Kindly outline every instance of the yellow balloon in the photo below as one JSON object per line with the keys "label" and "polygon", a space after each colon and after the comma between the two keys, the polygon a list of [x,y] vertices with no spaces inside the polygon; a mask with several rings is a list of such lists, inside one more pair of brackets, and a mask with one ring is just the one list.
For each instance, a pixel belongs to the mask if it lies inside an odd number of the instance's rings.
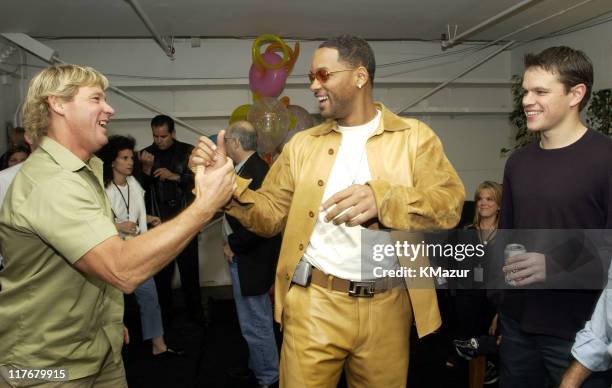
{"label": "yellow balloon", "polygon": [[238,106],[232,113],[230,117],[229,122],[230,125],[235,122],[239,121],[243,121],[247,120],[247,116],[248,112],[251,107],[251,104],[243,104],[245,105]]}
{"label": "yellow balloon", "polygon": [[289,131],[294,129],[296,127],[297,121],[297,117],[290,112],[289,113]]}

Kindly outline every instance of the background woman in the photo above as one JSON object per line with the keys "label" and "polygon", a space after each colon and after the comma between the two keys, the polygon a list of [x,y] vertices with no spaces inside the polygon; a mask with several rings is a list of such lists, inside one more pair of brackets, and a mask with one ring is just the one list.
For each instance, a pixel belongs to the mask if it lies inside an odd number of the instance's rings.
{"label": "background woman", "polygon": [[[104,177],[105,189],[110,201],[115,217],[115,224],[121,238],[128,239],[147,231],[147,223],[156,226],[162,221],[157,217],[147,216],[144,199],[145,192],[137,181],[132,175],[134,167],[134,154],[135,140],[131,137],[117,135],[109,137],[108,142],[100,151],[99,155],[104,162]],[[152,355],[178,355],[183,352],[169,348],[165,343],[160,309],[154,279],[150,278],[137,288],[134,293],[139,306],[143,340],[152,339]]]}
{"label": "background woman", "polygon": [[496,182],[490,181],[485,181],[478,186],[473,200],[476,202],[476,209],[473,224],[467,228],[477,230],[480,242],[486,245],[494,239],[497,232],[499,221],[499,214],[501,206],[502,189],[502,185]]}
{"label": "background woman", "polygon": [[6,156],[6,164],[2,166],[2,169],[8,168],[20,163],[26,160],[30,154],[30,148],[26,145],[17,145],[12,147],[7,151]]}
{"label": "background woman", "polygon": [[[456,353],[461,357],[468,360],[481,355],[496,355],[498,342],[495,336],[497,323],[496,304],[492,301],[493,295],[488,294],[486,289],[483,289],[485,282],[491,279],[485,279],[488,272],[483,267],[490,259],[487,254],[471,263],[472,279],[471,286],[466,289],[457,289],[454,301],[456,324],[455,339],[453,343]],[[471,231],[476,233],[469,238],[471,244],[481,244],[485,246],[485,252],[491,252],[498,229],[502,195],[502,185],[492,181],[485,181],[478,186],[474,196],[475,206],[475,212],[472,224],[467,226],[464,232]],[[495,364],[488,361],[484,384],[491,384],[498,380],[498,376]]]}

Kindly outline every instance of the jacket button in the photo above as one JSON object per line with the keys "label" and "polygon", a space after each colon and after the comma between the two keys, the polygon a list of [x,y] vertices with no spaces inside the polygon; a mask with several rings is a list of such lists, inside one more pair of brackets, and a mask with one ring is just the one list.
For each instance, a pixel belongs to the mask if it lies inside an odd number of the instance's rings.
{"label": "jacket button", "polygon": [[318,180],[317,184],[319,185],[317,186],[323,186],[324,184],[323,180]]}
{"label": "jacket button", "polygon": [[314,217],[314,212],[310,211],[309,211],[309,215],[311,218]]}
{"label": "jacket button", "polygon": [[289,273],[287,273],[286,276],[286,280],[290,280],[290,278],[291,278]]}
{"label": "jacket button", "polygon": [[328,151],[329,156],[330,155],[333,155],[334,154],[334,150],[330,148]]}
{"label": "jacket button", "polygon": [[299,250],[303,250],[304,248],[303,244],[299,244]]}

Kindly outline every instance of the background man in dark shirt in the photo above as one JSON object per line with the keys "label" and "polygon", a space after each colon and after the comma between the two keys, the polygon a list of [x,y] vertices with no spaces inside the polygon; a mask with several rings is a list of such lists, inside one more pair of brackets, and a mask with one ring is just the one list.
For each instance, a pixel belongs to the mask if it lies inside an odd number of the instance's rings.
{"label": "background man in dark shirt", "polygon": [[[147,213],[159,217],[164,222],[172,218],[193,201],[192,191],[194,184],[194,175],[186,165],[193,146],[176,140],[175,125],[173,118],[163,115],[158,115],[152,119],[151,124],[154,143],[142,151],[140,157],[143,172],[142,179],[143,187],[146,191]],[[201,301],[199,278],[198,241],[196,235],[176,258],[179,269],[182,289],[189,315],[197,323],[203,323],[203,311]],[[171,286],[175,265],[171,262],[155,276],[155,280],[164,324],[168,325],[172,318],[173,309]]]}
{"label": "background man in dark shirt", "polygon": [[[551,47],[536,55],[530,54],[525,57],[524,90],[523,104],[529,130],[540,134],[539,140],[515,152],[508,160],[505,168],[500,225],[502,229],[603,229],[612,227],[610,205],[612,201],[610,170],[612,163],[612,140],[584,126],[580,120],[580,111],[587,105],[593,82],[593,71],[591,63],[584,53],[567,47]],[[505,291],[500,315],[502,335],[500,354],[502,364],[501,387],[532,387],[559,386],[562,375],[570,362],[570,352],[576,333],[590,316],[599,293],[595,290],[571,290],[553,289],[551,281],[555,274],[566,271],[559,256],[550,251],[534,249],[525,243],[528,252],[508,259],[503,269],[509,281],[518,289]],[[587,386],[596,386],[605,376],[593,375]],[[599,268],[594,273],[605,279],[605,269]],[[579,275],[568,275],[568,280],[578,280]],[[542,289],[534,290],[531,286],[538,286]],[[602,386],[611,386],[609,381]]]}

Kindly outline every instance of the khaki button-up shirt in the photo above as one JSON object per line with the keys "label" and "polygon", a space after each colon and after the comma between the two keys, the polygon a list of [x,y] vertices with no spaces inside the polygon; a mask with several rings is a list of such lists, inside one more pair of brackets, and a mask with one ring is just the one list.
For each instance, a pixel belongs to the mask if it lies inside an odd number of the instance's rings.
{"label": "khaki button-up shirt", "polygon": [[[430,229],[448,229],[454,227],[459,220],[465,193],[463,184],[445,155],[440,140],[426,124],[415,119],[402,118],[389,111],[381,104],[376,105],[383,114],[379,126],[366,143],[367,158],[372,177],[368,184],[373,190],[378,210],[378,218],[369,228],[389,228],[401,231],[418,231]],[[293,272],[309,241],[316,221],[309,213],[317,213],[342,139],[335,121],[329,120],[320,125],[295,135],[271,168],[259,191],[248,190],[249,181],[239,178],[233,201],[227,207],[228,213],[236,218],[247,228],[263,236],[272,236],[284,231],[275,284],[275,319],[281,323],[284,299],[289,289]],[[408,283],[409,292],[418,333],[423,336],[437,329],[441,323],[435,290],[432,282],[424,281],[417,288]],[[426,265],[427,258],[420,257],[414,265]]]}
{"label": "khaki button-up shirt", "polygon": [[5,268],[0,273],[0,364],[29,368],[67,368],[69,379],[78,379],[98,372],[106,355],[112,350],[116,362],[121,361],[123,297],[120,291],[98,279],[81,273],[74,267],[74,263],[95,246],[117,234],[112,219],[111,208],[102,186],[102,162],[94,156],[86,164],[57,142],[45,136],[38,148],[27,160],[13,182],[0,212],[0,250],[5,259]]}

